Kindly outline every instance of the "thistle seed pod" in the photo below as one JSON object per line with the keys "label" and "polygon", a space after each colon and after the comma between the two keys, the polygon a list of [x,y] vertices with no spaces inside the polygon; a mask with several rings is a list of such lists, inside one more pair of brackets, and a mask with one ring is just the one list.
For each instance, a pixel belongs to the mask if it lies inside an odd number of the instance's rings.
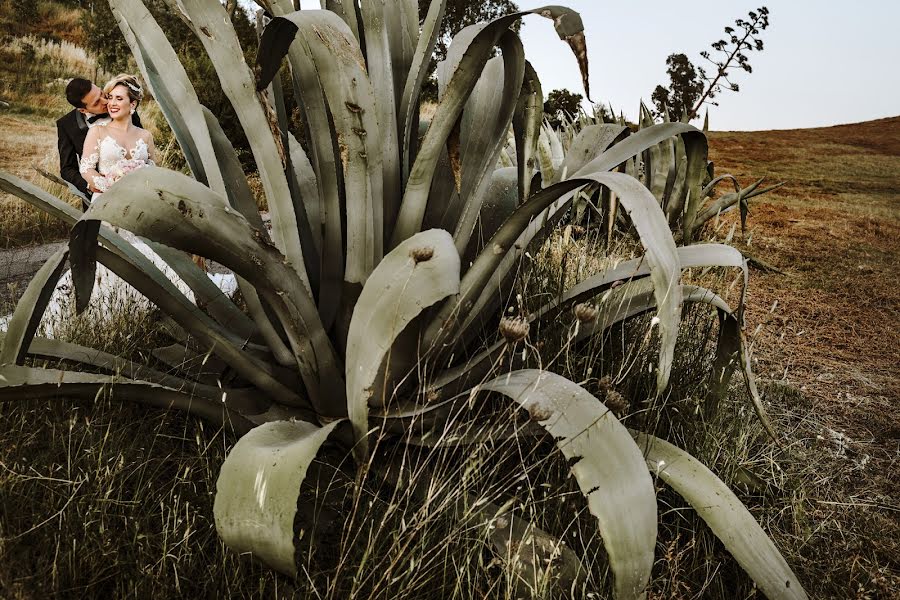
{"label": "thistle seed pod", "polygon": [[614,390],[611,390],[607,392],[605,400],[605,405],[613,412],[617,414],[621,414],[627,409],[629,404],[626,398],[620,393]]}
{"label": "thistle seed pod", "polygon": [[508,318],[505,317],[501,319],[499,327],[500,332],[507,342],[511,344],[517,343],[527,337],[530,327],[528,322],[524,317]]}
{"label": "thistle seed pod", "polygon": [[586,303],[580,303],[575,306],[574,311],[576,318],[583,323],[589,323],[595,321],[599,314],[599,310],[594,305]]}

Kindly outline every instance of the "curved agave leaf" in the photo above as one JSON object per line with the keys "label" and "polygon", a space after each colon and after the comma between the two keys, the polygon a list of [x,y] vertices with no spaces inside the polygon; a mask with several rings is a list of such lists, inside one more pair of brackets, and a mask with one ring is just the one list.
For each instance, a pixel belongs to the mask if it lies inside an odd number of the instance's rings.
{"label": "curved agave leaf", "polygon": [[640,183],[625,174],[595,172],[551,186],[534,195],[503,224],[463,278],[459,296],[446,301],[429,325],[425,335],[424,347],[431,347],[440,336],[453,340],[463,320],[453,318],[456,312],[468,313],[513,244],[533,219],[564,194],[593,182],[606,186],[619,196],[621,205],[630,215],[644,247],[657,299],[660,322],[661,341],[659,367],[657,375],[657,388],[660,393],[666,387],[672,362],[680,317],[681,295],[676,292],[681,271],[675,246],[664,215],[656,201]]}
{"label": "curved agave leaf", "polygon": [[[8,173],[0,171],[0,188],[72,226],[77,223],[83,214],[71,206],[32,184]],[[98,234],[101,240],[113,251],[133,264],[149,276],[169,294],[176,298],[189,310],[197,310],[193,303],[144,254],[110,228],[101,226]],[[207,282],[208,287],[198,287],[193,290],[201,300],[208,302],[212,313],[223,322],[234,323],[236,307],[225,307],[225,302],[231,302],[212,282]],[[186,282],[195,281],[194,274],[201,272],[189,259],[183,269],[172,268]],[[210,295],[205,295],[204,290],[210,290]],[[92,253],[93,247],[89,245],[88,248]],[[183,264],[176,261],[176,267]]]}
{"label": "curved agave leaf", "polygon": [[[342,226],[342,208],[337,167],[340,157],[317,68],[307,47],[302,43],[292,43],[296,36],[298,26],[286,18],[275,18],[267,24],[259,43],[256,68],[257,85],[260,90],[268,85],[279,68],[286,52],[290,62],[294,92],[301,112],[309,147],[309,157],[317,179],[323,236],[321,279],[319,287],[319,311],[324,325],[327,329],[333,322],[341,304],[344,273],[344,250]],[[295,11],[291,1],[280,0],[272,3],[271,9],[277,17],[282,17]]]}
{"label": "curved agave leaf", "polygon": [[68,249],[62,248],[49,258],[32,279],[19,301],[9,322],[0,353],[0,364],[18,364],[22,362],[65,266]]}
{"label": "curved agave leaf", "polygon": [[647,464],[651,471],[668,484],[691,504],[766,596],[771,600],[807,599],[807,595],[799,581],[773,543],[746,508],[730,489],[706,467],[686,452],[661,439],[642,433],[632,432],[639,446],[644,449]]}
{"label": "curved agave leaf", "polygon": [[[544,7],[529,11],[510,14],[499,18],[489,23],[473,26],[465,39],[468,43],[452,44],[444,69],[453,75],[439,104],[411,171],[400,207],[397,223],[392,236],[391,246],[395,246],[421,229],[436,165],[442,149],[446,144],[492,50],[513,23],[527,14],[538,14],[554,20],[554,26],[564,39],[574,39],[583,34],[577,28],[581,18],[574,11],[557,7]],[[584,79],[586,79],[586,62],[580,62]]]}
{"label": "curved agave leaf", "polygon": [[[611,294],[603,298],[598,306],[598,320],[579,329],[577,341],[600,332],[621,321],[656,308],[656,300],[651,286],[640,280],[650,274],[650,268],[643,257],[627,261],[588,278],[567,290],[560,299],[551,301],[527,317],[529,324],[555,317],[561,308],[593,297],[615,284],[625,283]],[[740,326],[733,327],[739,322],[723,299],[705,289],[692,286],[682,286],[683,302],[702,301],[716,306],[727,321],[720,330],[719,347],[711,381],[715,397],[708,399],[708,404],[715,402],[728,386],[733,371],[740,342]],[[439,374],[432,385],[435,391],[443,398],[485,376],[493,362],[503,351],[506,344],[505,340],[499,340],[464,363]],[[741,267],[746,274],[746,265],[740,252],[732,247],[718,243],[677,248],[682,268],[714,266]],[[768,422],[760,403],[754,400],[755,408],[765,426]]]}
{"label": "curved agave leaf", "polygon": [[[382,156],[393,156],[392,170],[397,173],[396,153],[384,152],[384,147],[396,148],[396,127],[378,122],[379,108],[359,47],[349,28],[337,15],[328,11],[303,10],[279,17],[291,22],[317,69],[319,79],[334,125],[342,168],[346,203],[345,212],[347,223],[345,282],[361,285],[383,254],[383,231],[382,198],[385,193],[382,166]],[[264,56],[267,47],[268,27],[260,42],[260,56]],[[388,185],[399,186],[398,180]]]}
{"label": "curved agave leaf", "polygon": [[272,217],[272,237],[275,244],[309,289],[309,281],[305,266],[293,202],[284,170],[284,148],[281,144],[274,115],[266,110],[267,105],[248,91],[255,88],[252,74],[244,59],[240,44],[224,7],[217,2],[207,2],[203,0],[165,0],[170,9],[185,16],[185,21],[203,45],[219,77],[222,90],[229,99],[246,134],[258,169]]}
{"label": "curved agave leaf", "polygon": [[237,412],[230,409],[222,402],[193,396],[152,383],[108,376],[43,368],[34,368],[12,365],[1,365],[0,370],[0,401],[37,399],[74,398],[94,399],[103,388],[109,387],[116,397],[159,408],[183,410],[227,429],[238,436],[250,430],[253,425]]}
{"label": "curved agave leaf", "polygon": [[[418,40],[418,4],[411,0],[395,0],[389,3],[378,0],[361,0],[359,7],[363,23],[366,53],[365,70],[369,75],[377,102],[373,103],[374,114],[380,127],[377,151],[383,162],[383,197],[394,199],[401,196],[401,179],[400,156],[398,116],[402,92],[401,86],[405,83],[413,53]],[[379,240],[384,232],[379,230]],[[383,153],[383,148],[392,149]]]}
{"label": "curved agave leaf", "polygon": [[459,197],[462,209],[455,221],[454,239],[459,253],[465,251],[480,213],[485,191],[489,183],[499,155],[506,141],[508,131],[516,109],[524,75],[524,53],[519,37],[510,32],[501,37],[502,57],[491,59],[486,65],[481,77],[470,95],[460,121],[460,132],[461,184]]}
{"label": "curved agave leaf", "polygon": [[134,287],[139,292],[145,296],[200,342],[205,347],[210,349],[224,361],[259,388],[283,403],[294,406],[306,406],[305,400],[294,391],[286,387],[273,377],[269,365],[243,351],[217,329],[212,321],[196,308],[190,309],[158,285],[154,280],[132,264],[100,246],[97,250],[97,259],[114,273]]}
{"label": "curved agave leaf", "polygon": [[532,178],[535,172],[537,151],[543,117],[543,95],[540,81],[530,62],[526,61],[523,82],[513,119],[513,128],[515,145],[519,195],[518,200],[519,204],[523,203],[530,195]]}
{"label": "curved agave leaf", "polygon": [[[403,90],[399,113],[401,127],[402,157],[401,163],[402,173],[401,182],[405,185],[412,163],[415,147],[418,124],[419,99],[422,85],[428,72],[428,68],[439,33],[446,5],[446,0],[432,0],[423,22],[422,29],[408,75]],[[385,211],[386,231],[393,231],[398,204],[385,196]]]}
{"label": "curved agave leaf", "polygon": [[569,146],[562,163],[560,173],[574,174],[596,157],[604,152],[610,147],[629,135],[630,131],[626,126],[607,124],[587,125],[577,133]]}
{"label": "curved agave leaf", "polygon": [[470,241],[466,254],[466,263],[470,262],[484,246],[487,240],[484,236],[496,231],[502,224],[516,209],[519,196],[517,167],[505,167],[493,171],[489,185],[485,191],[474,238]]}
{"label": "curved agave leaf", "polygon": [[214,510],[216,529],[223,541],[235,552],[249,552],[273,568],[290,576],[296,576],[296,568],[293,526],[300,486],[310,465],[329,435],[341,421],[335,421],[321,428],[305,421],[276,421],[261,425],[242,437],[231,450],[222,466],[217,482]]}
{"label": "curved agave leaf", "polygon": [[[253,284],[261,296],[275,311],[288,336],[297,365],[311,399],[325,414],[344,410],[344,405],[319,405],[327,398],[343,398],[343,382],[334,350],[323,328],[309,291],[277,250],[235,210],[223,205],[214,192],[190,178],[174,172],[152,167],[148,167],[129,174],[96,201],[84,218],[102,220],[113,223],[156,241],[216,260]],[[329,391],[324,395],[319,393],[320,382]]]}
{"label": "curved agave leaf", "polygon": [[[28,356],[46,359],[64,360],[97,368],[111,374],[134,380],[140,380],[156,384],[184,393],[223,402],[223,389],[215,386],[209,386],[168,374],[130,360],[91,348],[60,340],[34,337],[26,351]],[[224,402],[229,408],[245,413],[257,412],[262,408],[258,402],[247,402],[247,398],[229,392]]]}
{"label": "curved agave leaf", "polygon": [[110,6],[125,36],[133,55],[139,58],[138,62],[144,78],[183,151],[189,166],[197,179],[221,194],[225,194],[225,184],[217,164],[206,122],[202,117],[202,109],[194,89],[175,51],[147,8],[139,0],[110,0]]}
{"label": "curved agave leaf", "polygon": [[385,357],[391,363],[390,353],[395,340],[424,309],[438,301],[459,291],[460,258],[449,234],[442,230],[428,230],[406,240],[388,254],[373,272],[363,289],[351,319],[347,343],[347,392],[348,412],[357,440],[354,450],[360,464],[365,464],[367,449],[368,405],[383,406],[390,398],[385,396],[387,376],[384,365]]}
{"label": "curved agave leaf", "polygon": [[615,578],[616,598],[644,598],[652,569],[657,530],[656,496],[652,481],[642,468],[643,457],[627,431],[601,402],[573,382],[549,372],[534,370],[521,370],[496,378],[477,389],[502,393],[517,402],[556,439],[557,446],[568,460],[576,461],[571,470],[587,499],[590,512],[598,519],[599,527]]}

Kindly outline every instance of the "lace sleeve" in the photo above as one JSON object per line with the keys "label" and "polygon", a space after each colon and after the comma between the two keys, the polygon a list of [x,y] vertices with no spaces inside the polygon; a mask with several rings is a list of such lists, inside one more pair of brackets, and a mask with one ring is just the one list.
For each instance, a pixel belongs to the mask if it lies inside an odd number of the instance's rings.
{"label": "lace sleeve", "polygon": [[[96,171],[98,163],[100,165],[100,144],[97,143],[97,136],[88,132],[88,136],[84,141],[84,148],[81,154],[81,159],[78,163],[78,170],[83,176],[90,171]],[[95,142],[89,147],[88,145],[91,141]]]}
{"label": "lace sleeve", "polygon": [[82,175],[86,174],[92,170],[96,170],[99,162],[99,152],[94,152],[89,155],[82,157],[79,163],[79,170]]}

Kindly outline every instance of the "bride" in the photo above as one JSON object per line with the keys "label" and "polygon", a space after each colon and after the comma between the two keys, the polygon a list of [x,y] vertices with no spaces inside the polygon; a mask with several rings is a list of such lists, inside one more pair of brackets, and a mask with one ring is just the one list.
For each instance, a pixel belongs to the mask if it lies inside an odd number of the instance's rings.
{"label": "bride", "polygon": [[[107,110],[110,118],[97,120],[87,133],[79,169],[92,192],[92,202],[129,172],[148,166],[155,166],[156,151],[151,132],[132,124],[132,114],[137,108],[143,96],[143,89],[135,76],[121,73],[105,84],[103,92],[108,98]],[[91,311],[96,319],[104,319],[119,310],[129,311],[136,307],[150,309],[151,304],[135,290],[98,263],[95,286],[90,301]],[[64,317],[70,313],[69,297],[73,289],[71,272],[67,271],[61,278],[50,300],[42,325],[46,335],[53,338]],[[191,302],[196,302],[193,293],[184,281],[143,241],[127,231],[118,229],[118,233],[155,264]],[[209,274],[210,278],[227,295],[233,294],[237,287],[234,274]]]}
{"label": "bride", "polygon": [[106,84],[102,92],[108,98],[107,109],[110,118],[98,121],[88,131],[79,167],[80,172],[93,192],[92,200],[105,191],[120,178],[129,172],[155,163],[156,153],[151,132],[132,124],[132,117],[143,96],[142,88],[134,76],[121,73]]}

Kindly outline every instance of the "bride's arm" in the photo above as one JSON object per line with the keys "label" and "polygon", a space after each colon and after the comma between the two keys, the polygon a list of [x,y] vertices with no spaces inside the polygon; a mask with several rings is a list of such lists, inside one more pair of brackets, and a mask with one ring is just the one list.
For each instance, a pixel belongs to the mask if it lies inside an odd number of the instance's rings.
{"label": "bride's arm", "polygon": [[89,130],[86,137],[81,160],[79,164],[79,170],[92,192],[102,192],[106,191],[108,184],[106,178],[97,171],[100,153],[99,144],[99,135],[98,128],[94,127]]}

